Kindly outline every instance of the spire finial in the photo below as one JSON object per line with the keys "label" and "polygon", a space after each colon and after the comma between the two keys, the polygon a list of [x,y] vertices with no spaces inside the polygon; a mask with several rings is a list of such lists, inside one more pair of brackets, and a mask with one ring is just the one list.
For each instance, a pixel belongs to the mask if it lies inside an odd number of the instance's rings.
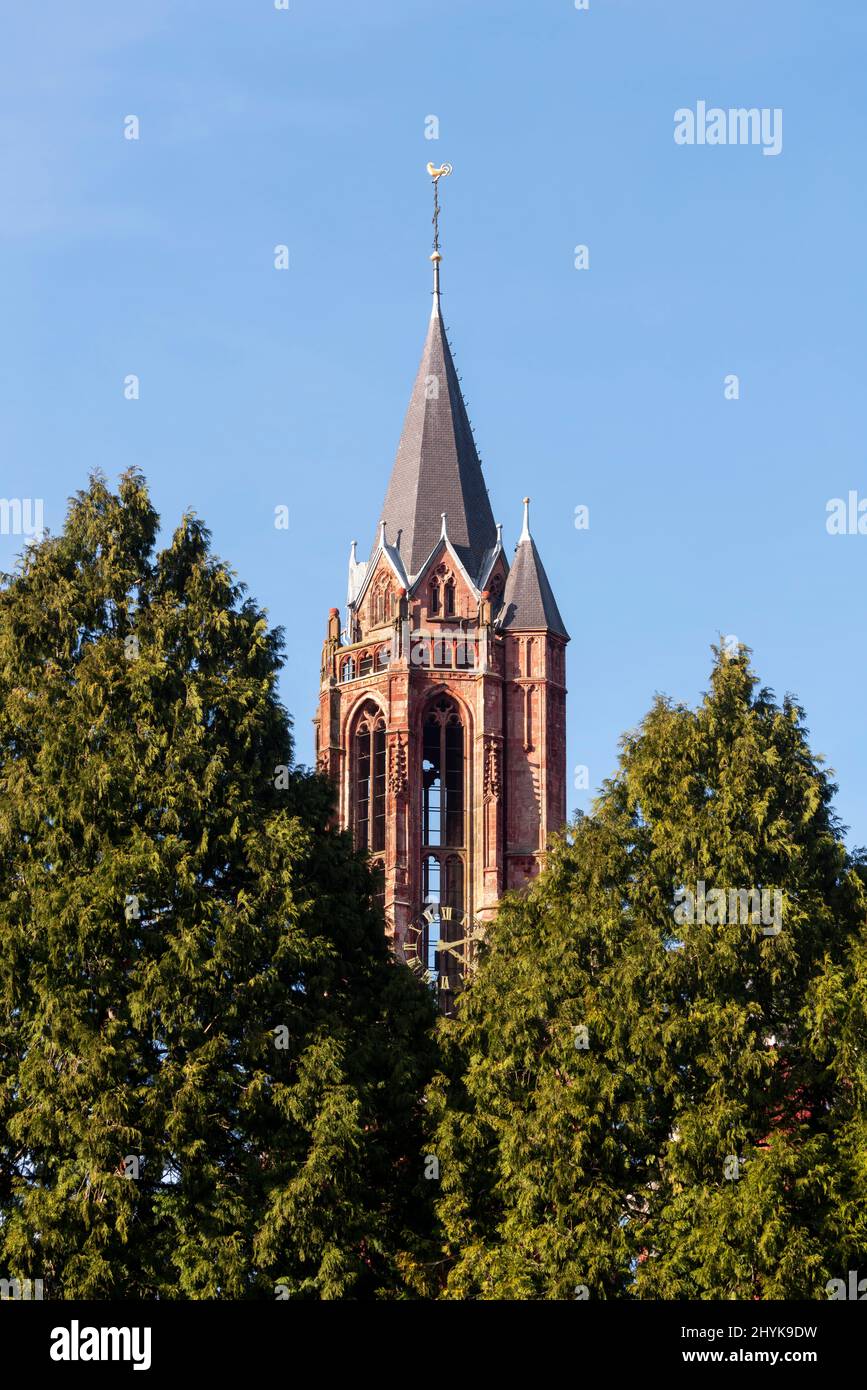
{"label": "spire finial", "polygon": [[379,543],[384,549],[386,545],[386,522],[383,518],[380,523],[380,532]]}
{"label": "spire finial", "polygon": [[523,524],[523,528],[519,538],[519,542],[530,539],[529,520],[529,510],[530,498],[526,496],[523,500],[524,509]]}
{"label": "spire finial", "polygon": [[452,165],[445,163],[437,168],[430,161],[426,167],[432,180],[434,192],[434,213],[432,221],[434,229],[433,250],[430,258],[433,263],[434,270],[433,283],[433,305],[432,314],[436,315],[439,311],[440,279],[439,275],[440,263],[442,259],[439,248],[439,214],[438,183],[440,178],[452,173]]}
{"label": "spire finial", "polygon": [[446,525],[447,521],[447,513],[443,512],[441,515],[441,539],[447,539],[447,529]]}

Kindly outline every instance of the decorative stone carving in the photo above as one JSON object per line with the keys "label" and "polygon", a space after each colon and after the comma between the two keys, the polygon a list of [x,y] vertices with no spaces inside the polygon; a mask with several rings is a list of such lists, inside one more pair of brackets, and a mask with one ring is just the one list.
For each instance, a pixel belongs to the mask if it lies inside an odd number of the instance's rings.
{"label": "decorative stone carving", "polygon": [[501,793],[500,756],[500,748],[499,743],[496,739],[490,738],[486,741],[484,776],[484,795],[486,800],[498,799]]}
{"label": "decorative stone carving", "polygon": [[405,795],[407,790],[408,775],[406,742],[399,736],[391,745],[390,752],[389,787],[391,794],[396,797]]}

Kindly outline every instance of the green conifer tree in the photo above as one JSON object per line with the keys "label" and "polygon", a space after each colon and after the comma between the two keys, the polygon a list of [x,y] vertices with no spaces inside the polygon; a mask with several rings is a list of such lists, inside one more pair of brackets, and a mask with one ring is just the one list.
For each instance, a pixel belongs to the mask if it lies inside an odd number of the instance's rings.
{"label": "green conifer tree", "polygon": [[639,729],[625,738],[618,773],[604,787],[592,817],[583,818],[553,846],[547,869],[526,895],[504,904],[447,1043],[447,1064],[434,1091],[435,1138],[441,1165],[442,1278],[447,1296],[718,1298],[825,1297],[825,1282],[838,1272],[864,1223],[864,883],[859,863],[848,856],[831,805],[834,787],[809,747],[800,707],[758,688],[744,648],[718,652],[709,692],[696,711],[659,698]]}
{"label": "green conifer tree", "polygon": [[211,551],[207,529],[187,515],[164,551],[156,550],[158,522],[141,475],[130,472],[114,496],[98,475],[72,502],[63,534],[31,548],[0,594],[0,1272],[44,1279],[46,1297],[364,1297],[402,1294],[401,1264],[424,1228],[426,1190],[420,1162],[420,1097],[430,1061],[430,1002],[388,950],[368,868],[333,828],[330,789],[294,764],[290,725],[276,693],[282,638]]}

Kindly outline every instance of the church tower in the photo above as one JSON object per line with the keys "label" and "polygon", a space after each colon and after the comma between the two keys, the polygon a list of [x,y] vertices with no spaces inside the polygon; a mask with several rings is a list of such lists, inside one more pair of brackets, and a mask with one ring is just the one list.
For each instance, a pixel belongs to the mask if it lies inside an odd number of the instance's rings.
{"label": "church tower", "polygon": [[322,657],[320,702],[316,725],[317,764],[337,785],[339,821],[381,870],[386,920],[398,952],[413,952],[440,989],[444,1008],[458,986],[465,955],[438,949],[491,916],[503,891],[525,885],[540,869],[548,835],[566,820],[565,647],[569,639],[530,529],[529,498],[524,498],[523,527],[510,565],[496,525],[442,317],[437,191],[447,166],[427,168],[434,181],[433,299],[430,323],[369,558],[359,560],[352,542],[345,619],[332,607]]}

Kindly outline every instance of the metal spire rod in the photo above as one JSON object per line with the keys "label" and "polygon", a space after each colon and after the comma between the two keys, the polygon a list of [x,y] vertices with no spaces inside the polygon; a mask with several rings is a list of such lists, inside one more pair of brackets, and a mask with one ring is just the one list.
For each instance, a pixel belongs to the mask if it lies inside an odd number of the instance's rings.
{"label": "metal spire rod", "polygon": [[433,245],[433,251],[430,258],[434,265],[434,309],[436,310],[439,294],[439,265],[442,258],[439,249],[439,219],[440,207],[438,195],[438,185],[439,179],[452,173],[452,165],[445,163],[438,167],[429,162],[427,166],[427,171],[432,180],[434,192],[434,209],[432,222],[434,230]]}

